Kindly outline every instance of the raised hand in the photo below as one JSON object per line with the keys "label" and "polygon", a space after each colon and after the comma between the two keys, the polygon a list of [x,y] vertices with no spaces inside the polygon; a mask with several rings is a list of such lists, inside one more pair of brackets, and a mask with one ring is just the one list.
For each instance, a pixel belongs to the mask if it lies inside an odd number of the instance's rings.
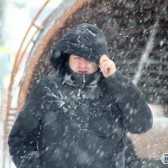
{"label": "raised hand", "polygon": [[99,62],[99,66],[101,70],[101,71],[103,74],[105,78],[106,78],[110,76],[114,73],[116,72],[116,66],[114,62],[105,55],[102,55],[100,58]]}

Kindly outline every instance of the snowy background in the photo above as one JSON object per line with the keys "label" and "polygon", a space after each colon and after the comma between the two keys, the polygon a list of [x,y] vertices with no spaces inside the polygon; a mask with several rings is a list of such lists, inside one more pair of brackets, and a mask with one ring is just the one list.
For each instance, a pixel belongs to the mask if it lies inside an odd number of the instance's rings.
{"label": "snowy background", "polygon": [[[1,32],[0,42],[1,40],[0,49],[0,100],[1,108],[5,104],[10,77],[15,56],[23,38],[32,20],[37,12],[41,7],[45,1],[43,0],[4,0],[0,2],[4,2],[3,8],[4,18],[2,23],[1,21]],[[146,155],[152,158],[160,159],[163,153],[159,152],[161,151],[168,152],[168,146],[166,138],[162,139],[159,136],[158,138],[156,133],[159,132],[162,137],[167,137],[168,119],[164,117],[164,113],[167,108],[159,105],[150,105],[154,115],[154,125],[152,130],[144,136],[142,135],[141,139],[137,138],[136,136],[130,135],[134,139],[136,139],[135,143],[139,155],[143,155],[142,154],[139,149],[140,147],[142,150],[142,147],[137,145],[138,143],[147,137],[149,146],[146,147],[151,150],[143,149],[146,150]],[[154,28],[151,34],[151,38],[148,39],[148,45],[144,48],[144,52],[139,65],[139,70],[134,77],[134,83],[137,84],[139,79],[141,75],[141,70],[143,70],[143,66],[154,44],[155,30]],[[6,112],[3,110],[5,107],[1,110],[0,117],[0,168],[5,168],[2,167],[3,159],[3,154],[4,125],[4,121]],[[10,158],[8,155],[5,160],[6,164],[6,168],[10,167],[12,168],[16,167],[10,162]],[[130,8],[135,4],[127,3],[128,7]],[[55,5],[51,5],[48,10],[52,9]],[[160,41],[160,45],[162,45],[164,41]],[[4,59],[2,55],[6,55]],[[58,4],[60,2],[57,0]],[[150,151],[150,153],[147,152]],[[146,148],[145,144],[144,145]]]}

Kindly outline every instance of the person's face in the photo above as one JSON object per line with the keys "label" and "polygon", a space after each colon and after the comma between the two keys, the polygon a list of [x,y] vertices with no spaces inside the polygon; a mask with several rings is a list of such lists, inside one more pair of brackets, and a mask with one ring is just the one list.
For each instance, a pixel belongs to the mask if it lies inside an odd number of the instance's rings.
{"label": "person's face", "polygon": [[71,69],[72,70],[76,73],[81,74],[91,74],[97,71],[98,69],[98,65],[95,63],[85,59],[79,56],[78,56],[71,54],[69,60],[69,66]]}

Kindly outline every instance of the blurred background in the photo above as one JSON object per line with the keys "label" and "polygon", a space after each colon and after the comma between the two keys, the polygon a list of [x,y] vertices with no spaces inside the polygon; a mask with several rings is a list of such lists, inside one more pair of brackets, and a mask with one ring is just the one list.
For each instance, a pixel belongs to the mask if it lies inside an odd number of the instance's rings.
{"label": "blurred background", "polygon": [[[40,25],[53,10],[60,4],[62,0],[51,1],[41,0],[0,0],[0,168],[16,167],[12,163],[10,158],[6,147],[5,148],[6,143],[5,130],[5,125],[7,114],[7,106],[9,90],[9,86],[14,65],[18,52],[24,52],[24,49],[18,51],[24,39],[27,32],[33,21],[39,12],[38,18],[35,23],[40,26]],[[27,35],[26,40],[30,40],[35,30],[31,30]],[[24,57],[26,57],[27,53],[24,53]],[[16,95],[13,99],[17,99]],[[25,65],[25,58],[23,62]]]}
{"label": "blurred background", "polygon": [[128,134],[132,140],[138,156],[144,160],[144,168],[165,168],[168,164],[163,164],[164,160],[164,154],[168,152],[168,136],[167,132],[168,126],[168,70],[168,1],[166,0],[67,0],[0,0],[0,168],[15,168],[9,155],[7,141],[9,133],[17,116],[32,88],[36,81],[44,76],[53,72],[47,56],[50,49],[69,29],[78,24],[84,22],[95,24],[104,31],[108,41],[110,56],[115,62],[118,69],[138,86],[144,93],[154,116],[154,124],[152,129],[146,133],[141,135],[132,135]]}

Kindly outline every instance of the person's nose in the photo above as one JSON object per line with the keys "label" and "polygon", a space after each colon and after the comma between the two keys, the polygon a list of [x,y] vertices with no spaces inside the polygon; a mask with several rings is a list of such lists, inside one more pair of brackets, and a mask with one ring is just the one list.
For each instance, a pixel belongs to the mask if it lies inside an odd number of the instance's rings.
{"label": "person's nose", "polygon": [[79,60],[79,64],[81,68],[86,68],[88,64],[88,61],[82,58],[82,59]]}

